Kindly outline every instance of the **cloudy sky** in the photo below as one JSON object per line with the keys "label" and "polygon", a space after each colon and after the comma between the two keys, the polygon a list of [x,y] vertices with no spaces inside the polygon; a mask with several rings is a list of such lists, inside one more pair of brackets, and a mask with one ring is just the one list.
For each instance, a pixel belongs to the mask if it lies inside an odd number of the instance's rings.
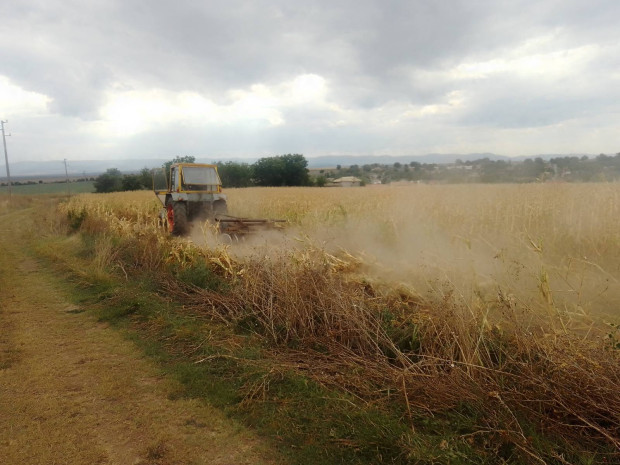
{"label": "cloudy sky", "polygon": [[620,1],[616,0],[252,0],[18,0],[0,3],[0,118],[7,121],[9,155],[12,161],[73,159],[164,158],[177,155],[204,157],[255,157],[298,152],[308,157],[331,154],[367,154],[420,155],[433,152],[452,153],[492,152],[509,156],[551,153],[615,153],[620,151]]}

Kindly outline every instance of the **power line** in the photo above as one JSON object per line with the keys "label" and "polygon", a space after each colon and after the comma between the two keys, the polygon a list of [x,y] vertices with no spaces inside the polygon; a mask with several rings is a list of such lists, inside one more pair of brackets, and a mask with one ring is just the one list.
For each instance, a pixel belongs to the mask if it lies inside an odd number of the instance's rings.
{"label": "power line", "polygon": [[[6,166],[6,170],[8,183],[9,199],[12,195],[12,185],[10,176],[10,172],[8,158],[7,148],[6,141],[6,137],[4,125],[9,122],[7,121],[0,121],[3,139],[4,150]],[[7,135],[10,136],[10,134]]]}

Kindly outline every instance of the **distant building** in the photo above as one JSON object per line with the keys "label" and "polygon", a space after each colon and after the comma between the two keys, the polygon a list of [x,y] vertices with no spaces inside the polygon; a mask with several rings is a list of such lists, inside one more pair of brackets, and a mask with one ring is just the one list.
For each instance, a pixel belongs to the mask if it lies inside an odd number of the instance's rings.
{"label": "distant building", "polygon": [[353,187],[360,186],[361,184],[361,179],[358,178],[353,176],[345,176],[347,177],[342,177],[334,180],[330,185],[334,186],[335,187]]}

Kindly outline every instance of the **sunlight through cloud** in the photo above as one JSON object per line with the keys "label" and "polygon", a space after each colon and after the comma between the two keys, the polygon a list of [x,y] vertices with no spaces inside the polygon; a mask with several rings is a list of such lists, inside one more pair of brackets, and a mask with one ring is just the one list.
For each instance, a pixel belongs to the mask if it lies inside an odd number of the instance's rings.
{"label": "sunlight through cloud", "polygon": [[13,84],[9,79],[4,76],[0,76],[0,100],[2,103],[3,119],[9,115],[16,116],[38,114],[43,114],[48,112],[48,105],[52,100],[45,95],[39,93],[28,91],[20,87]]}
{"label": "sunlight through cloud", "polygon": [[229,90],[230,104],[217,104],[195,92],[186,92],[176,93],[159,89],[153,90],[136,90],[120,92],[110,92],[101,113],[106,130],[118,135],[129,136],[151,129],[155,125],[173,121],[195,126],[210,124],[231,124],[241,122],[262,122],[274,127],[286,124],[282,111],[287,108],[298,106],[322,105],[327,90],[325,78],[313,74],[299,75],[290,81],[271,86],[263,84],[255,84],[246,89]]}

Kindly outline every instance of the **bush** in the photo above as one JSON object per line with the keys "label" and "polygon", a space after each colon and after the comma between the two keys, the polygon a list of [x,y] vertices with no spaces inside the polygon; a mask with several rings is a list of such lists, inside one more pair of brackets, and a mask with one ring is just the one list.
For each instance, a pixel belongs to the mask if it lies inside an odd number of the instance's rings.
{"label": "bush", "polygon": [[105,193],[114,192],[122,190],[122,176],[120,171],[115,168],[109,169],[103,174],[96,178],[94,185],[96,193]]}

